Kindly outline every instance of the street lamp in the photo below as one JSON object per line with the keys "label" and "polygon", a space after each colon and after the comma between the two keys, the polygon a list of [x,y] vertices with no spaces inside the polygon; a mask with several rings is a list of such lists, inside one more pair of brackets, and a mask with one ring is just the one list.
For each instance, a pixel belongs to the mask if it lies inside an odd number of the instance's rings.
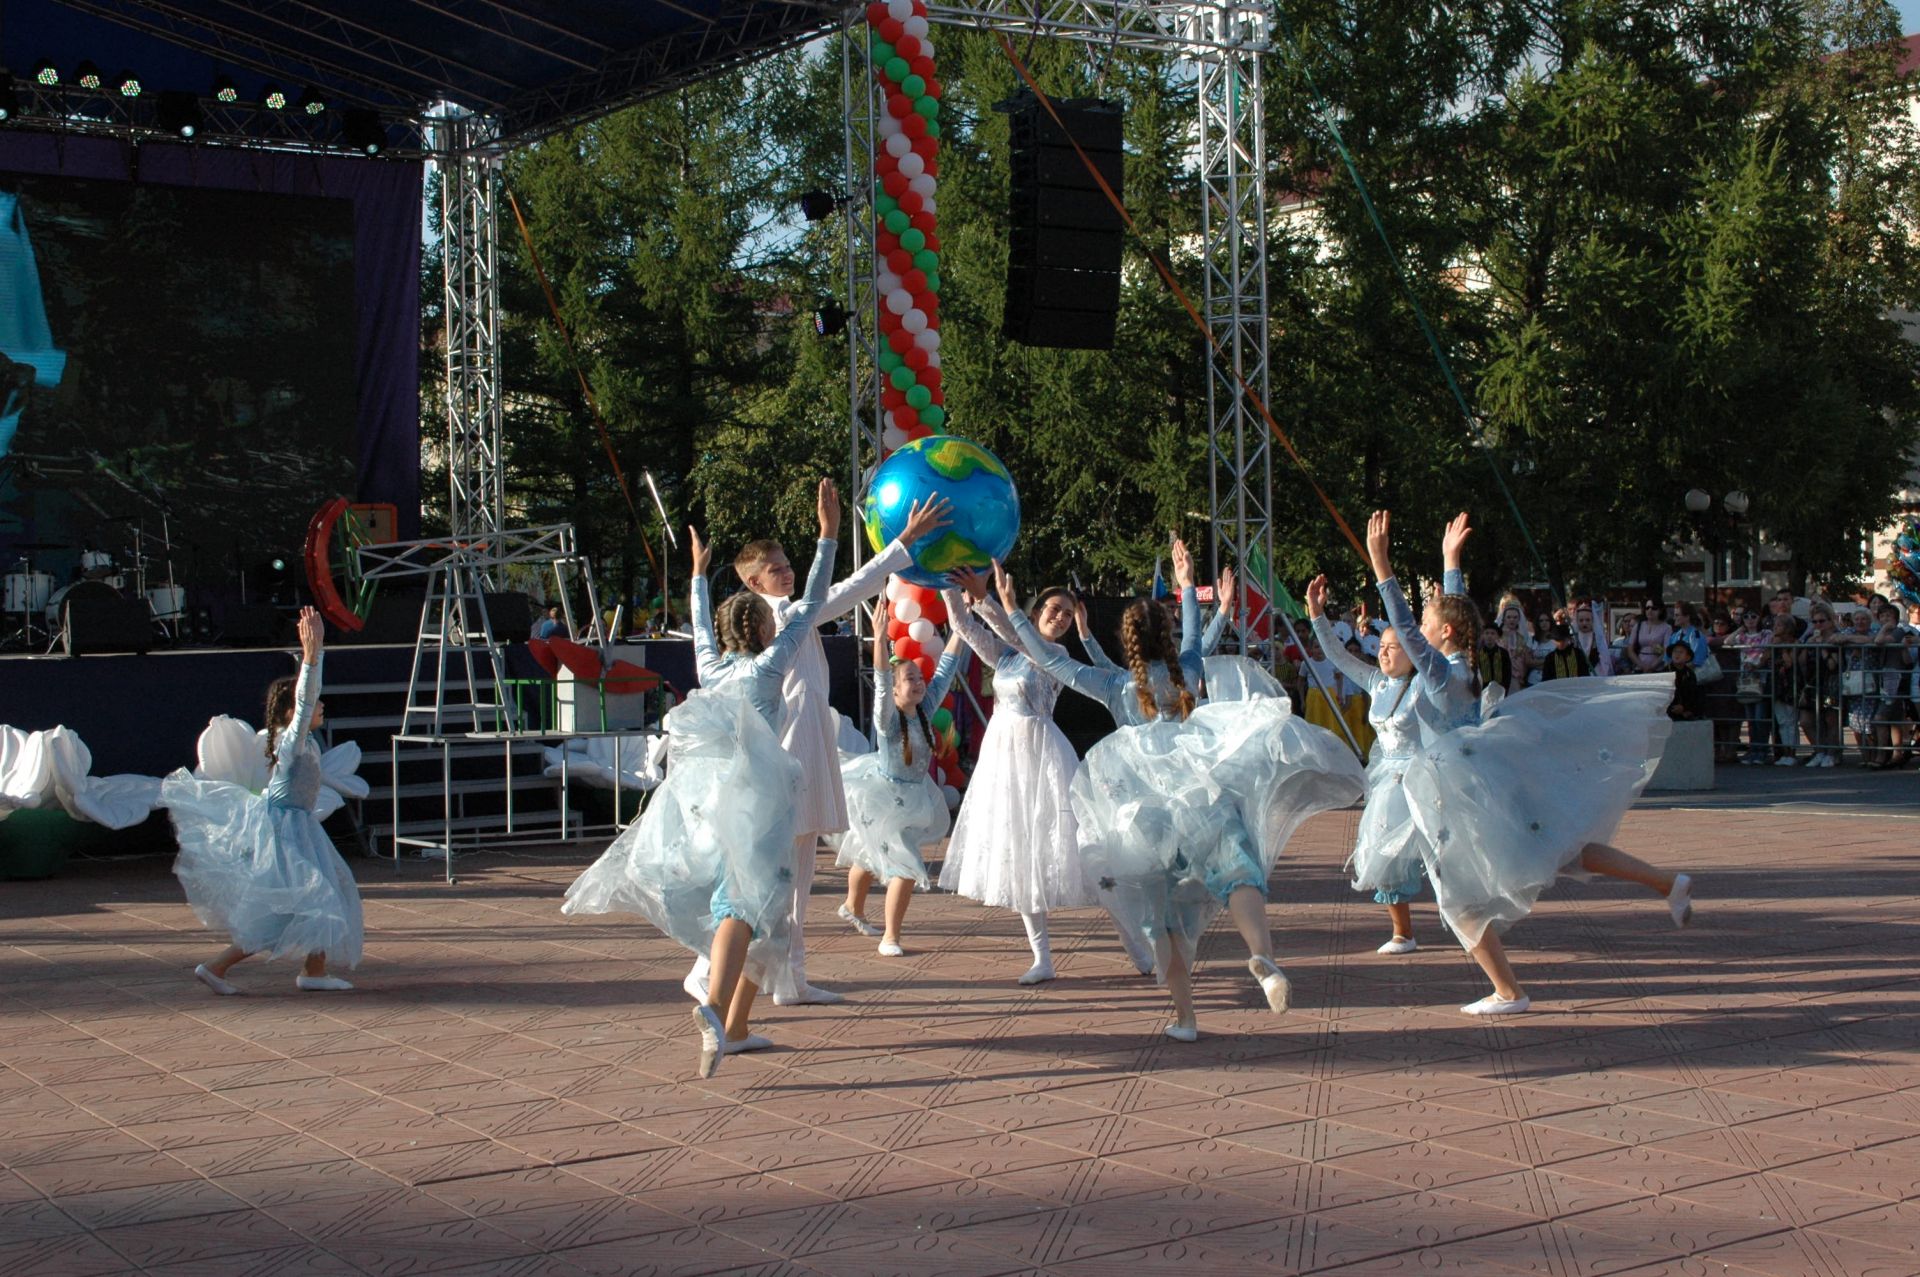
{"label": "street lamp", "polygon": [[1699,526],[1701,540],[1708,557],[1703,576],[1709,608],[1713,605],[1722,540],[1721,524],[1737,524],[1748,513],[1751,499],[1741,490],[1732,490],[1723,497],[1721,505],[1727,517],[1724,521],[1709,519],[1714,503],[1710,493],[1700,488],[1691,488],[1683,496],[1684,507],[1696,520]]}

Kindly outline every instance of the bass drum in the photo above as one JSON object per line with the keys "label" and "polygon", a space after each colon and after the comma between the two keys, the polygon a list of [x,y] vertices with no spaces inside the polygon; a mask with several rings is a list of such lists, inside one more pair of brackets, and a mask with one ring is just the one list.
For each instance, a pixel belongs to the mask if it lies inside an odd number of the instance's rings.
{"label": "bass drum", "polygon": [[61,627],[64,605],[68,599],[94,597],[119,599],[120,593],[105,582],[92,580],[82,580],[63,587],[53,593],[48,600],[45,615],[47,627],[51,630]]}

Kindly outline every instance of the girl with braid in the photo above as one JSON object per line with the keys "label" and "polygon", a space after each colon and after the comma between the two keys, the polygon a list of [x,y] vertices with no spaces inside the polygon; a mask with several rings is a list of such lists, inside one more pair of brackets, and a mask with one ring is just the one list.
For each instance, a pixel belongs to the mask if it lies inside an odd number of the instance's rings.
{"label": "girl with braid", "polygon": [[[850,826],[840,839],[837,866],[848,869],[848,894],[838,916],[865,936],[880,935],[878,953],[884,957],[901,957],[900,928],[913,891],[931,886],[920,848],[945,836],[951,823],[946,800],[930,773],[934,736],[926,705],[938,706],[967,663],[957,633],[950,638],[929,683],[914,662],[890,659],[884,606],[873,608],[874,713],[877,748],[842,767]],[[884,931],[877,931],[864,917],[866,898],[875,880],[885,882]]]}
{"label": "girl with braid", "polygon": [[[1289,1008],[1291,986],[1276,962],[1265,910],[1268,878],[1281,850],[1301,821],[1316,812],[1346,806],[1361,796],[1362,775],[1358,762],[1341,742],[1295,719],[1284,697],[1201,706],[1201,632],[1190,555],[1177,539],[1171,551],[1182,611],[1182,641],[1177,645],[1167,611],[1154,599],[1136,599],[1127,609],[1120,628],[1124,670],[1103,670],[1081,663],[1039,635],[1023,615],[1013,614],[1014,631],[1048,675],[1108,707],[1120,728],[1091,749],[1070,788],[1081,853],[1129,947],[1151,955],[1151,971],[1171,992],[1177,1015],[1166,1036],[1188,1043],[1198,1038],[1190,975],[1198,941],[1217,910],[1227,907],[1249,950],[1248,968],[1275,1013]],[[1003,602],[1014,597],[1013,582],[996,567]]]}
{"label": "girl with braid", "polygon": [[698,1076],[710,1078],[726,1055],[769,1047],[769,1039],[750,1032],[749,1017],[758,989],[788,969],[792,927],[794,823],[804,773],[775,735],[784,720],[783,688],[831,587],[841,507],[833,483],[822,479],[817,494],[819,540],[804,594],[777,630],[772,608],[757,594],[742,591],[712,611],[707,576],[711,549],[690,529],[693,570],[691,605],[700,686],[664,720],[669,742],[667,773],[643,812],[568,889],[562,912],[595,914],[619,911],[636,913],[711,963],[706,997],[692,1013],[700,1043]]}
{"label": "girl with braid", "polygon": [[[1400,753],[1395,795],[1376,787],[1353,860],[1356,889],[1415,883],[1422,868],[1433,885],[1442,917],[1494,985],[1492,994],[1461,1009],[1471,1016],[1523,1013],[1531,1005],[1506,958],[1498,933],[1530,912],[1540,893],[1561,874],[1610,876],[1645,886],[1665,898],[1676,926],[1691,921],[1689,876],[1661,872],[1606,843],[1656,768],[1670,727],[1671,676],[1553,680],[1509,694],[1481,716],[1465,657],[1478,640],[1479,614],[1463,595],[1445,594],[1417,626],[1390,565],[1390,516],[1382,510],[1369,521],[1367,551],[1400,653],[1390,659],[1384,649],[1376,700],[1385,702],[1382,757]],[[1325,577],[1308,586],[1308,610],[1324,625]],[[1464,515],[1449,530],[1449,541],[1465,540]]]}

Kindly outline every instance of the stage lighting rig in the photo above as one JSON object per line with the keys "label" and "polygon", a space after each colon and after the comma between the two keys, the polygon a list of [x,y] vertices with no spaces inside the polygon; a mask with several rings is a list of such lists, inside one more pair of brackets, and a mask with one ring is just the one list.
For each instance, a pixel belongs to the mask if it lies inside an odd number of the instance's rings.
{"label": "stage lighting rig", "polygon": [[813,322],[817,334],[822,337],[836,336],[846,329],[849,318],[849,312],[835,301],[823,300],[813,312]]}
{"label": "stage lighting rig", "polygon": [[98,67],[90,61],[82,61],[75,70],[75,81],[78,86],[89,91],[98,91],[103,87],[104,77]]}
{"label": "stage lighting rig", "polygon": [[846,203],[845,199],[823,190],[810,190],[798,195],[797,201],[804,217],[809,222],[818,222],[829,217]]}
{"label": "stage lighting rig", "polygon": [[323,95],[316,89],[310,86],[303,91],[296,108],[302,113],[310,117],[317,117],[325,112],[327,105]]}
{"label": "stage lighting rig", "polygon": [[133,99],[140,97],[143,91],[143,87],[139,78],[131,69],[123,69],[115,79],[115,90],[122,98]]}
{"label": "stage lighting rig", "polygon": [[369,156],[376,156],[385,148],[386,142],[385,130],[380,121],[376,111],[363,109],[344,111],[342,118],[342,140],[348,145]]}
{"label": "stage lighting rig", "polygon": [[184,140],[192,140],[203,126],[204,118],[200,102],[196,95],[186,91],[170,90],[160,93],[156,116],[160,128],[174,133]]}
{"label": "stage lighting rig", "polygon": [[226,105],[236,104],[239,100],[239,91],[236,83],[231,76],[223,74],[213,79],[212,94],[216,101]]}
{"label": "stage lighting rig", "polygon": [[286,109],[289,101],[285,91],[275,83],[269,83],[262,87],[260,102],[268,110],[278,112]]}
{"label": "stage lighting rig", "polygon": [[61,82],[61,75],[58,67],[52,59],[43,57],[36,62],[32,69],[32,77],[35,83],[44,88],[57,88]]}

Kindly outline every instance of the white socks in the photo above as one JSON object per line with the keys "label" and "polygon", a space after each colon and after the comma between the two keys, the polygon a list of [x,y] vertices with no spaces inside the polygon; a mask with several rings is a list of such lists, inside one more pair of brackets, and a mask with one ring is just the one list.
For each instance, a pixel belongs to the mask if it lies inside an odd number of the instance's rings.
{"label": "white socks", "polygon": [[1032,967],[1018,979],[1020,984],[1027,985],[1035,984],[1054,979],[1055,973],[1050,954],[1050,942],[1048,928],[1048,915],[1044,912],[1030,914],[1022,912],[1021,916],[1035,961]]}

